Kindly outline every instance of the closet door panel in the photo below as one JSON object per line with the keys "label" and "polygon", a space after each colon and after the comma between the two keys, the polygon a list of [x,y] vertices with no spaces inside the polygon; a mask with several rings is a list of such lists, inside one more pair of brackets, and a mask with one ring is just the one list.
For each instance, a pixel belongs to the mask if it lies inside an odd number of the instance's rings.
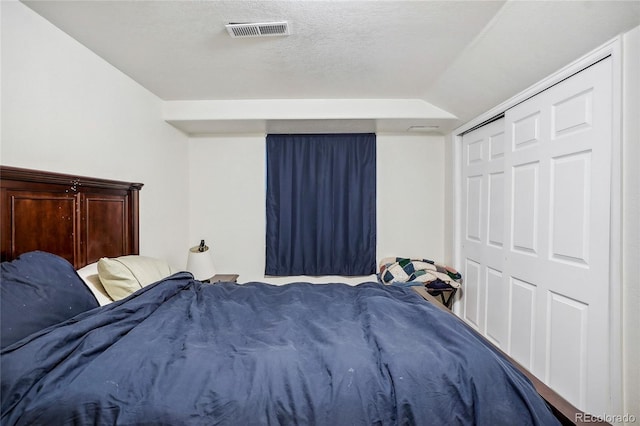
{"label": "closet door panel", "polygon": [[505,316],[490,315],[489,313],[504,311],[507,302],[508,288],[502,277],[502,253],[504,241],[503,226],[504,197],[505,185],[503,168],[504,152],[504,120],[498,120],[464,136],[463,141],[463,163],[464,167],[463,186],[463,243],[465,256],[463,262],[464,285],[462,290],[463,316],[468,323],[486,335],[500,348],[506,349],[506,331],[507,321]]}
{"label": "closet door panel", "polygon": [[555,261],[581,265],[588,265],[589,259],[590,233],[589,226],[591,222],[590,213],[590,202],[591,194],[590,177],[592,173],[590,152],[582,152],[551,159],[550,230],[550,258]]}
{"label": "closet door panel", "polygon": [[[547,379],[548,385],[569,400],[576,401],[585,401],[587,396],[588,354],[588,329],[589,305],[551,291],[547,295],[547,330],[549,345],[547,358],[548,368]],[[556,324],[565,324],[565,326],[552,326]]]}
{"label": "closet door panel", "polygon": [[488,226],[487,244],[499,249],[503,248],[504,240],[503,226],[505,217],[504,212],[504,193],[505,189],[504,172],[501,171],[489,174],[488,179],[488,217],[487,228]]}
{"label": "closet door panel", "polygon": [[538,293],[538,287],[533,283],[511,276],[509,277],[510,287],[510,331],[508,349],[509,354],[522,365],[531,371],[533,366],[536,325],[536,301]]}
{"label": "closet door panel", "polygon": [[[505,268],[510,277],[530,283],[536,290],[531,368],[534,373],[579,408],[592,412],[606,412],[609,387],[609,352],[608,348],[609,310],[608,276],[609,266],[610,193],[612,116],[611,107],[611,60],[607,58],[506,112],[507,134],[511,141],[511,151],[505,153],[507,174],[511,173],[511,198],[508,203],[512,209],[511,244]],[[517,134],[518,123],[536,118],[538,129],[535,142],[519,143],[526,138]],[[527,128],[529,140],[535,132]]]}
{"label": "closet door panel", "polygon": [[504,118],[463,135],[462,165],[463,209],[461,255],[466,275],[462,314],[464,319],[579,409],[594,413],[606,413],[608,408],[610,375],[609,342],[609,299],[612,120],[612,82],[611,59],[607,58],[506,111]]}
{"label": "closet door panel", "polygon": [[510,208],[510,216],[512,220],[511,239],[511,251],[514,252],[524,253],[533,256],[538,256],[538,246],[539,202],[539,187],[540,165],[538,161],[514,166],[512,172],[512,192]]}
{"label": "closet door panel", "polygon": [[486,297],[485,301],[486,311],[486,337],[495,345],[505,351],[508,337],[508,317],[502,313],[507,311],[509,305],[508,296],[508,292],[505,288],[502,271],[486,266]]}
{"label": "closet door panel", "polygon": [[471,258],[467,258],[465,262],[465,275],[468,279],[465,287],[464,316],[465,320],[477,329],[481,328],[480,319],[480,313],[482,308],[480,304],[483,291],[484,283],[481,270],[481,264]]}

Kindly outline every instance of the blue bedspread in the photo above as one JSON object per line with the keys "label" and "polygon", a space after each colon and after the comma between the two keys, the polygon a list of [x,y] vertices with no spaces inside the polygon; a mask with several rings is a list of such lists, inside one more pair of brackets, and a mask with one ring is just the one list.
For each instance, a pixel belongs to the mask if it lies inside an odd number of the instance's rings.
{"label": "blue bedspread", "polygon": [[368,283],[353,287],[341,284],[297,284],[274,286],[259,283],[203,285],[184,272],[146,288],[122,301],[88,311],[64,323],[35,334],[3,350],[1,357],[2,425],[34,425],[99,424],[146,425],[373,425],[415,424],[420,425],[496,425],[557,424],[555,418],[524,376],[456,319],[429,304],[411,290]]}

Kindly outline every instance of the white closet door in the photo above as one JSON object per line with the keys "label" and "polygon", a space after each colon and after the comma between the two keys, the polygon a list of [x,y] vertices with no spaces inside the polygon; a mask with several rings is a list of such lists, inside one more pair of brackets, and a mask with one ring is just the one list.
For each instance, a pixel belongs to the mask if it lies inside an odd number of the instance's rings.
{"label": "white closet door", "polygon": [[609,405],[609,269],[611,156],[612,124],[611,59],[605,59],[507,111],[504,119],[469,133],[463,137],[463,193],[462,254],[465,285],[463,318],[551,387],[579,408],[597,414],[606,413]]}
{"label": "white closet door", "polygon": [[464,221],[462,249],[464,262],[463,313],[464,319],[475,328],[480,331],[502,350],[507,350],[508,322],[507,288],[502,284],[504,234],[504,195],[505,191],[504,170],[504,156],[505,140],[504,119],[500,119],[467,134],[463,138],[463,178],[463,196],[462,205]]}

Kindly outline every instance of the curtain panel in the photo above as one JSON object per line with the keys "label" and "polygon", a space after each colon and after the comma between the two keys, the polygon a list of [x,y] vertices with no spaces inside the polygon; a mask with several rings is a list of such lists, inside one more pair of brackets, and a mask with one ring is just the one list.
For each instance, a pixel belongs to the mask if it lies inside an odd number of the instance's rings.
{"label": "curtain panel", "polygon": [[273,276],[308,275],[333,275],[354,276],[376,274],[376,134],[271,135],[267,135],[266,260],[265,274]]}

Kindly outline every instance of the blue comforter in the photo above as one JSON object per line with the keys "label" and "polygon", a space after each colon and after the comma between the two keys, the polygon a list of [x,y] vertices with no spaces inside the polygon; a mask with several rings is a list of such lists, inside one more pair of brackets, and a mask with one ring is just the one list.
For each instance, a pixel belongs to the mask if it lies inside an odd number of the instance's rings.
{"label": "blue comforter", "polygon": [[32,335],[3,350],[1,357],[2,425],[91,425],[96,424],[149,425],[313,425],[477,424],[481,425],[554,424],[558,423],[528,380],[503,358],[454,317],[430,305],[410,289],[368,283],[353,287],[341,284],[320,285],[300,283],[277,287],[260,283],[208,285],[193,280],[188,273],[180,273],[140,291],[125,300],[88,311],[65,322]]}

